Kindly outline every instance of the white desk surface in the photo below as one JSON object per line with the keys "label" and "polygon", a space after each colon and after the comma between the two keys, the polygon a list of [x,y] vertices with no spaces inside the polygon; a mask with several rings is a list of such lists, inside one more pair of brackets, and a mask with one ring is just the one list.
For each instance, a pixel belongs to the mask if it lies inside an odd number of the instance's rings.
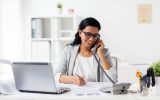
{"label": "white desk surface", "polygon": [[108,83],[104,83],[104,82],[102,83],[89,83],[85,86],[82,87],[74,85],[68,84],[70,85],[63,85],[64,87],[68,87],[72,90],[71,91],[63,94],[48,94],[32,93],[18,93],[11,95],[0,95],[0,100],[89,100],[87,99],[94,100],[126,100],[158,100],[160,99],[160,95],[156,95],[154,94],[146,96],[142,96],[141,94],[134,93],[130,93],[122,95],[114,95],[110,93],[104,93],[99,91],[99,89],[105,86],[108,86]]}

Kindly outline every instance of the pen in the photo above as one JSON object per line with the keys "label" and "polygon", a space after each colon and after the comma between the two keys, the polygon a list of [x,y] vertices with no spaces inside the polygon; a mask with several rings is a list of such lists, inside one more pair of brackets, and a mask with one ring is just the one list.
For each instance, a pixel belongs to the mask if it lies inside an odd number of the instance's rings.
{"label": "pen", "polygon": [[111,91],[103,91],[106,93],[111,93]]}
{"label": "pen", "polygon": [[79,77],[82,83],[85,83],[82,85],[86,84],[87,81],[86,80],[84,77],[77,74],[74,75],[78,77]]}
{"label": "pen", "polygon": [[77,77],[84,78],[84,77],[77,74],[75,74]]}

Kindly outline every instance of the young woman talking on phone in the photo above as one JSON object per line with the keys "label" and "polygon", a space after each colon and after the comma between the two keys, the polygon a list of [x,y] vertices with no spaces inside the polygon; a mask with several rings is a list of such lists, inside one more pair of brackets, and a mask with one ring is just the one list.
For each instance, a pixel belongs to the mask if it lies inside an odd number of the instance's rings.
{"label": "young woman talking on phone", "polygon": [[97,58],[98,56],[99,61],[108,75],[114,80],[115,76],[115,68],[112,68],[112,64],[109,52],[110,51],[106,48],[104,48],[105,46],[103,42],[100,38],[100,34],[99,32],[101,28],[100,24],[95,18],[89,17],[90,18],[86,18],[80,22],[77,33],[75,35],[75,39],[71,43],[66,46],[59,62],[58,66],[55,67],[54,72],[56,80],[56,82],[64,83],[68,84],[72,84],[81,85],[79,86],[85,85],[86,82],[97,82],[99,79],[101,82],[105,81],[109,81],[102,70],[100,70],[100,74],[99,75],[97,74],[98,64],[93,56],[91,49],[95,46],[98,46],[96,53]]}

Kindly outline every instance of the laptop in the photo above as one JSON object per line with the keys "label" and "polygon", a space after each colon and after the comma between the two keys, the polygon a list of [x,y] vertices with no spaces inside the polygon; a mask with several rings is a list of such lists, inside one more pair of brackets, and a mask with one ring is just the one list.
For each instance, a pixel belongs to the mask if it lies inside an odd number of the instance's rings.
{"label": "laptop", "polygon": [[69,91],[69,89],[67,88],[62,88],[56,87],[56,85],[55,81],[52,67],[51,63],[45,62],[13,62],[12,66],[13,70],[13,73],[15,81],[16,88],[20,91],[25,92],[41,93],[58,94],[64,93]]}

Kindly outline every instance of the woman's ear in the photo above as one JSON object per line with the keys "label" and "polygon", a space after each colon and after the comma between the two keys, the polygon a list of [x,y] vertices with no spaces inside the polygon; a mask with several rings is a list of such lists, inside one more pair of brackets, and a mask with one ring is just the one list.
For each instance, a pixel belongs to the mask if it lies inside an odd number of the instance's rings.
{"label": "woman's ear", "polygon": [[79,35],[81,38],[81,32],[83,31],[79,30],[78,33],[79,31]]}

